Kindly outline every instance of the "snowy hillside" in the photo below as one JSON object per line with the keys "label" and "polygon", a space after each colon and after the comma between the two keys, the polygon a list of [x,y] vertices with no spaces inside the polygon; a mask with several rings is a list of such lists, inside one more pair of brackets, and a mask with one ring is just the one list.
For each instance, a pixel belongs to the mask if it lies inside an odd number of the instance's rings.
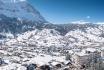
{"label": "snowy hillside", "polygon": [[[103,25],[99,25],[95,27],[87,27],[83,29],[85,30],[82,30],[83,28],[83,26],[81,30],[81,26],[80,29],[73,30],[69,30],[69,32],[68,32],[64,35],[60,35],[62,34],[58,31],[54,29],[45,29],[45,28],[41,30],[35,29],[37,30],[29,31],[28,31],[24,33],[18,35],[16,39],[10,39],[12,40],[5,42],[9,45],[12,44],[16,44],[20,43],[18,44],[30,45],[41,46],[48,47],[52,46],[57,47],[69,47],[69,48],[72,47],[72,46],[69,46],[72,44],[73,46],[73,47],[76,46],[88,46],[93,44],[98,45],[96,44],[101,44],[102,42],[102,45],[104,41],[104,37],[103,35],[104,31],[104,27]],[[82,24],[80,25],[82,26]]]}
{"label": "snowy hillside", "polygon": [[[85,25],[85,23],[83,26],[78,24],[79,27],[76,29],[70,30],[64,35],[60,34],[62,33],[56,29],[43,28],[39,30],[40,29],[37,29],[30,31],[25,32],[21,34],[18,34],[17,37],[13,38],[9,38],[5,39],[3,43],[1,48],[0,53],[2,53],[3,58],[2,58],[5,63],[1,63],[5,65],[0,67],[0,69],[5,70],[13,70],[11,69],[20,70],[29,70],[28,67],[38,70],[40,70],[36,68],[42,68],[40,67],[46,65],[47,65],[54,70],[62,70],[66,68],[69,68],[67,64],[68,63],[72,64],[72,61],[66,59],[67,55],[72,54],[70,55],[76,54],[82,56],[87,55],[84,53],[85,51],[82,51],[80,54],[81,49],[84,50],[86,48],[87,48],[92,51],[96,48],[101,49],[100,47],[103,47],[104,43],[104,25],[98,25],[91,27],[92,26],[87,26],[85,29],[84,27]],[[60,64],[63,66],[58,68],[57,67],[57,63],[58,65]],[[37,67],[35,67],[34,63],[35,64],[39,66]],[[70,57],[69,55],[68,58]],[[45,69],[40,69],[43,70]],[[84,30],[82,29],[84,28]],[[73,60],[72,58],[71,60]]]}
{"label": "snowy hillside", "polygon": [[11,43],[16,44],[21,43],[19,44],[23,43],[22,44],[24,43],[24,45],[28,44],[26,45],[32,45],[43,46],[47,47],[54,46],[60,47],[61,45],[61,47],[65,46],[65,41],[63,40],[63,36],[61,36],[59,32],[53,29],[47,29],[39,30],[37,29],[33,31],[29,31],[19,35],[18,36],[15,40],[17,41],[15,42],[13,38],[13,41],[11,40],[6,43],[9,44],[13,44]]}

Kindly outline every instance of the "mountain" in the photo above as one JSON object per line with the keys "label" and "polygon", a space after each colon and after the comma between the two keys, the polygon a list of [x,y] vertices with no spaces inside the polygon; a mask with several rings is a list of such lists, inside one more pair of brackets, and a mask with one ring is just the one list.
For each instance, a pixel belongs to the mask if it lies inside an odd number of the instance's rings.
{"label": "mountain", "polygon": [[[104,43],[104,25],[90,24],[78,24],[73,26],[73,24],[68,24],[70,25],[66,24],[68,25],[62,25],[64,26],[60,25],[61,26],[57,25],[55,26],[54,24],[53,29],[52,27],[51,29],[52,25],[51,26],[50,28],[46,28],[40,29],[42,30],[37,29],[30,31],[28,31],[24,33],[18,35],[17,38],[8,40],[6,43],[8,45],[21,45],[36,46],[49,47],[53,46],[54,47],[62,47],[71,48],[73,45],[73,47],[76,46],[88,46],[86,47],[93,45],[91,44],[95,45],[99,45]],[[66,33],[63,31],[66,30]],[[61,29],[60,31],[57,29]]]}
{"label": "mountain", "polygon": [[32,6],[25,0],[0,0],[0,32],[3,33],[8,33],[6,32],[14,34],[19,33],[25,32],[29,30],[33,30],[33,29],[41,27],[41,25],[42,25],[47,22],[41,14]]}
{"label": "mountain", "polygon": [[81,24],[83,23],[78,24],[80,23],[72,24],[74,23],[70,23],[66,24],[46,24],[42,27],[50,29],[54,29],[60,32],[62,36],[63,35],[64,35],[70,31],[72,31],[78,29],[83,30],[83,32],[86,28],[90,27],[95,28],[93,27],[98,27],[100,25],[96,24],[90,23]]}
{"label": "mountain", "polygon": [[[82,20],[73,22],[66,24],[54,24],[48,23],[40,13],[25,0],[0,0],[0,70],[35,70],[35,68],[39,70],[49,70],[49,69],[50,66],[50,69],[55,70],[66,70],[70,68],[70,65],[73,66],[73,62],[74,63],[71,55],[77,55],[75,54],[82,50],[82,52],[85,54],[80,53],[81,57],[82,55],[86,55],[85,51],[88,51],[84,49],[88,47],[91,51],[96,52],[92,50],[94,50],[96,48],[100,48],[95,50],[101,51],[101,46],[103,50],[104,48],[104,22],[99,22],[95,24],[90,22],[86,22]],[[96,47],[93,49],[90,49],[92,47]],[[44,68],[48,68],[48,69],[46,69]],[[101,56],[100,59],[102,58]]]}
{"label": "mountain", "polygon": [[27,1],[19,0],[1,0],[0,3],[1,1],[0,9],[0,13],[1,15],[5,15],[6,17],[17,18],[19,19],[17,20],[27,20],[30,21],[28,20],[32,21],[31,20],[36,22],[40,22],[40,23],[45,21],[45,20],[36,9],[31,6]]}
{"label": "mountain", "polygon": [[[13,45],[13,44],[17,45],[21,44],[24,45],[41,46],[49,47],[52,46],[57,47],[61,47],[70,46],[70,44],[75,45],[82,45],[89,44],[87,43],[93,44],[101,42],[103,43],[104,37],[104,25],[96,24],[88,22],[82,21],[73,22],[66,24],[55,24],[47,23],[47,22],[41,14],[34,8],[25,0],[0,0],[0,38],[8,38],[4,40],[7,45]],[[45,24],[46,23],[48,24]]]}

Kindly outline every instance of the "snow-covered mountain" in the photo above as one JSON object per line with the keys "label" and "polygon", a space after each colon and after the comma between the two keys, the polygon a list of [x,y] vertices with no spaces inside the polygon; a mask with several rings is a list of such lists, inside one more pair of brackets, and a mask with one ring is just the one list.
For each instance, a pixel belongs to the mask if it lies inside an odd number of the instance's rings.
{"label": "snow-covered mountain", "polygon": [[0,0],[0,4],[1,2],[0,7],[0,14],[5,16],[8,17],[13,18],[17,18],[19,20],[27,20],[30,21],[28,20],[32,21],[31,20],[40,23],[38,22],[43,22],[44,24],[45,20],[36,9],[31,6],[27,1],[23,0]]}
{"label": "snow-covered mountain", "polygon": [[8,32],[13,34],[17,33],[21,33],[29,30],[33,30],[33,29],[37,28],[47,22],[41,14],[32,6],[25,0],[0,0],[0,32],[6,33]]}
{"label": "snow-covered mountain", "polygon": [[[60,34],[64,31],[61,31],[61,32],[56,29],[52,28],[54,29],[51,29],[47,28],[49,29],[44,28],[41,30],[37,29],[32,31],[28,31],[24,33],[18,35],[16,39],[11,39],[6,42],[6,44],[11,45],[16,45],[16,44],[20,45],[18,44],[23,45],[37,46],[50,47],[52,46],[57,47],[64,47],[71,48],[77,46],[88,46],[93,44],[94,45],[100,45],[104,43],[104,25],[88,26],[84,24],[83,26],[82,24],[77,26],[80,26],[76,29],[77,28],[72,28],[74,29],[70,30],[65,34],[64,35]],[[58,26],[57,28],[59,28]],[[68,30],[68,28],[66,29]]]}
{"label": "snow-covered mountain", "polygon": [[[73,46],[78,45],[85,45],[99,43],[103,43],[104,39],[104,25],[89,23],[91,22],[80,21],[74,22],[67,24],[43,24],[47,21],[40,15],[40,13],[29,4],[28,3],[26,0],[0,0],[0,32],[1,32],[0,35],[1,38],[7,38],[4,36],[8,36],[10,38],[4,41],[7,43],[5,44],[10,45],[16,44],[29,45],[44,46],[48,47],[52,46],[59,47],[64,47],[68,46],[68,47],[72,44]],[[16,36],[15,37],[15,38],[12,37]],[[12,38],[14,39],[11,39]]]}
{"label": "snow-covered mountain", "polygon": [[[60,63],[64,62],[64,63],[68,62],[65,57],[68,56],[65,54],[71,54],[80,52],[80,49],[83,49],[89,47],[93,47],[101,49],[98,47],[103,47],[104,43],[104,25],[90,24],[78,24],[74,25],[72,24],[62,25],[64,26],[60,25],[46,24],[48,25],[44,25],[42,29],[36,29],[31,31],[27,31],[20,34],[17,34],[17,37],[15,38],[10,39],[10,38],[4,40],[4,42],[2,44],[2,49],[0,50],[0,54],[1,52],[3,56],[2,63],[3,61],[8,65],[1,66],[0,69],[3,70],[13,70],[11,69],[20,70],[27,70],[29,65],[33,64],[37,64],[39,67],[43,65],[48,65],[53,68],[55,67],[53,66],[57,64],[57,62]],[[67,30],[65,34],[63,30]],[[64,64],[66,65],[62,64],[66,67],[68,65]],[[58,70],[58,69],[51,69],[54,70]],[[64,69],[60,69],[59,70],[63,70]],[[64,34],[61,33],[63,32]],[[92,48],[91,51],[93,50]],[[4,64],[3,62],[2,65]],[[84,50],[83,52],[85,52]],[[81,55],[83,55],[82,53]],[[31,66],[30,67],[31,69]],[[32,67],[33,69],[33,66]]]}
{"label": "snow-covered mountain", "polygon": [[[83,21],[83,20],[72,22],[68,24],[53,24],[47,23],[47,22],[42,15],[25,0],[0,0],[0,55],[0,70],[34,70],[36,67],[36,70],[49,70],[49,69],[44,69],[44,65],[46,65],[46,68],[47,68],[47,65],[52,68],[52,70],[67,70],[66,68],[67,66],[69,70],[69,67],[73,68],[73,66],[68,66],[73,64],[72,61],[73,60],[68,58],[72,57],[69,54],[75,55],[72,53],[76,53],[82,49],[89,47],[91,48],[91,47],[98,48],[103,46],[104,44],[104,22],[99,22],[95,24],[90,22]],[[59,69],[57,69],[56,65],[57,67],[58,65]],[[60,62],[62,66],[60,67]],[[91,50],[92,51],[94,49],[91,49]],[[68,60],[66,59],[67,57],[68,59]]]}

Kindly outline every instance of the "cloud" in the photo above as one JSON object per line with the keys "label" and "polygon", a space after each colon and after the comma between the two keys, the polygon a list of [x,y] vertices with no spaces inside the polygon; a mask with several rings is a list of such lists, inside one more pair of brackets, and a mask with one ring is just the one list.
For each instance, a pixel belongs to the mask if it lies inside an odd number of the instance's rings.
{"label": "cloud", "polygon": [[74,21],[70,23],[77,24],[85,24],[90,23],[92,22],[88,22],[83,20],[78,20],[80,21]]}
{"label": "cloud", "polygon": [[104,24],[104,22],[97,22],[94,24]]}
{"label": "cloud", "polygon": [[86,16],[87,19],[90,19],[92,17],[90,16]]}

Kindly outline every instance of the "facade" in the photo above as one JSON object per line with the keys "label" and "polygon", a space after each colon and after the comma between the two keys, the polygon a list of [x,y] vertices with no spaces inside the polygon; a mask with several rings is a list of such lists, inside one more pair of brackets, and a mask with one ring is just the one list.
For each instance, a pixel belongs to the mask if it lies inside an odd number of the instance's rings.
{"label": "facade", "polygon": [[102,47],[101,50],[101,57],[104,57],[104,47]]}
{"label": "facade", "polygon": [[76,67],[77,69],[78,67],[78,70],[83,69],[86,68],[84,69],[89,69],[90,67],[91,70],[95,69],[93,70],[98,70],[100,68],[101,60],[101,52],[100,52],[96,50],[91,48],[86,48],[88,49],[85,49],[80,52],[75,53],[72,57],[73,59],[73,63]]}

